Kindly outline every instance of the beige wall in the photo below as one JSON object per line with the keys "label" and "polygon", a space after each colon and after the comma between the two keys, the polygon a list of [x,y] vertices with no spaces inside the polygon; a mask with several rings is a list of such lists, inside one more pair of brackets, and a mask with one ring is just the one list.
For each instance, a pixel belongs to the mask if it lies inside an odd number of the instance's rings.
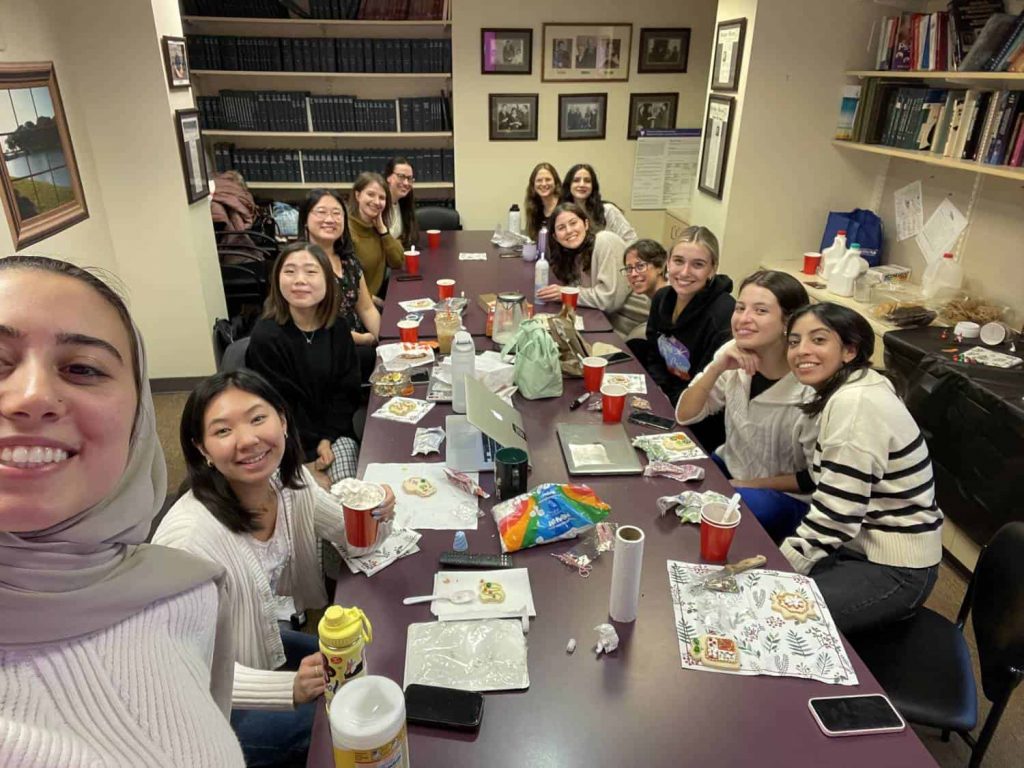
{"label": "beige wall", "polygon": [[[534,0],[497,4],[480,0],[453,0],[453,110],[456,117],[456,180],[458,208],[467,229],[492,229],[498,221],[505,222],[510,204],[522,204],[529,173],[537,162],[548,161],[563,173],[576,162],[588,162],[596,167],[604,197],[622,206],[641,236],[660,237],[663,229],[663,212],[630,210],[629,205],[636,142],[626,140],[629,93],[679,91],[678,127],[699,127],[702,120],[716,2],[712,0],[639,0],[626,4],[612,0],[592,0],[584,5],[562,5]],[[629,81],[625,82],[558,83],[541,81],[541,54],[543,22],[590,23],[633,23]],[[481,27],[533,27],[533,74],[529,76],[481,75],[480,34]],[[528,142],[490,142],[488,138],[488,97],[490,93],[539,93],[539,140]],[[691,41],[687,74],[636,74],[636,60],[641,27],[691,27]],[[608,116],[605,141],[557,141],[558,94],[608,92]]]}

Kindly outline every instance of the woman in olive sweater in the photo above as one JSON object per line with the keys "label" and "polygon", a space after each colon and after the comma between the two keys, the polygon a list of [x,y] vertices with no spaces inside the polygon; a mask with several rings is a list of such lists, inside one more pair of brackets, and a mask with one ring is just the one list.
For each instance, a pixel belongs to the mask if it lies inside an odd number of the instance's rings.
{"label": "woman in olive sweater", "polygon": [[389,185],[378,173],[364,172],[354,182],[352,195],[349,201],[349,225],[351,237],[356,256],[363,267],[364,276],[370,292],[376,296],[381,296],[385,281],[386,266],[396,269],[404,266],[404,252],[402,243],[390,234],[391,203]]}

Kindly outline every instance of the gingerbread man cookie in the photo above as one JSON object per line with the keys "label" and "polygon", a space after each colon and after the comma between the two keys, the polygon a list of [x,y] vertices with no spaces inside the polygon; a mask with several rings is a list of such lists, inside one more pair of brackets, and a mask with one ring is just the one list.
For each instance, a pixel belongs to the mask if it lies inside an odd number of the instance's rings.
{"label": "gingerbread man cookie", "polygon": [[802,624],[810,619],[819,619],[811,601],[806,597],[795,592],[774,592],[771,597],[771,608],[782,615],[783,619],[790,619]]}
{"label": "gingerbread man cookie", "polygon": [[436,486],[426,478],[422,477],[409,477],[403,483],[402,488],[406,493],[422,497],[427,497],[436,493]]}

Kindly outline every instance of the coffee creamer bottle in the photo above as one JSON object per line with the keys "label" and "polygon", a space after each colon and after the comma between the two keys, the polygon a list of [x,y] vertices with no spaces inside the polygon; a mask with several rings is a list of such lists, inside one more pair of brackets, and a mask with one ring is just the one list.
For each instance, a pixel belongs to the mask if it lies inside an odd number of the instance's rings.
{"label": "coffee creamer bottle", "polygon": [[328,710],[337,691],[350,680],[366,675],[365,646],[372,642],[372,626],[363,612],[357,607],[345,608],[336,604],[327,608],[318,626],[319,642],[320,651],[324,658],[323,668],[326,686],[324,695]]}
{"label": "coffee creamer bottle", "polygon": [[379,676],[368,675],[345,686],[338,694],[329,715],[333,746],[335,768],[410,768],[404,695],[400,686],[390,679]]}

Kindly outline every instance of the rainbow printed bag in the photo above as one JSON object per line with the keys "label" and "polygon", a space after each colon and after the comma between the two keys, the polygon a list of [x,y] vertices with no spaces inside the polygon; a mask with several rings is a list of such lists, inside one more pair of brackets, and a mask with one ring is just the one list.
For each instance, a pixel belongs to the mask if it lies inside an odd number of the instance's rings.
{"label": "rainbow printed bag", "polygon": [[502,551],[507,553],[563,539],[573,538],[605,519],[611,511],[610,506],[599,498],[590,487],[583,485],[546,483],[539,485],[529,492],[495,505],[491,510],[499,531]]}

